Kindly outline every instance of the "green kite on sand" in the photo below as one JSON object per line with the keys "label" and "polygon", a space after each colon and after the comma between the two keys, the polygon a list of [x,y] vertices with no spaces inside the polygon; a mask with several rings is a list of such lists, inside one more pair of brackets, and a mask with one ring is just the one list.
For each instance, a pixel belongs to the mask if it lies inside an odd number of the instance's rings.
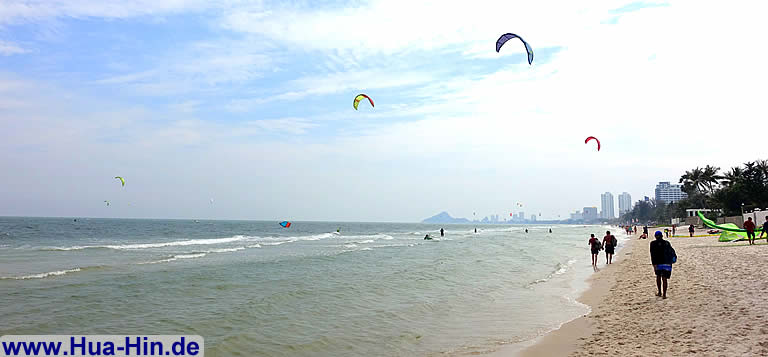
{"label": "green kite on sand", "polygon": [[[719,242],[727,242],[734,241],[747,240],[746,234],[746,230],[740,228],[736,225],[732,223],[727,223],[719,225],[704,216],[701,212],[697,212],[698,217],[701,219],[705,226],[710,228],[723,230],[719,238]],[[756,233],[762,231],[761,227],[755,230]]]}

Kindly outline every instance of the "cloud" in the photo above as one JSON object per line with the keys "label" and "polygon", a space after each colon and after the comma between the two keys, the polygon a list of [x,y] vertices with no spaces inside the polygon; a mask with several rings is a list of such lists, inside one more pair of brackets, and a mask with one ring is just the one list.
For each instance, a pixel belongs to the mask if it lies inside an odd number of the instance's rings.
{"label": "cloud", "polygon": [[90,1],[86,0],[4,0],[0,5],[0,25],[32,22],[50,20],[60,18],[84,18],[88,17],[101,18],[125,18],[138,16],[171,14],[186,11],[198,11],[220,4],[216,1],[192,0],[175,0],[161,1],[139,0],[126,2],[118,0]]}
{"label": "cloud", "polygon": [[22,54],[27,53],[30,51],[24,49],[13,43],[5,41],[0,40],[0,55],[3,55],[7,56],[17,54]]}

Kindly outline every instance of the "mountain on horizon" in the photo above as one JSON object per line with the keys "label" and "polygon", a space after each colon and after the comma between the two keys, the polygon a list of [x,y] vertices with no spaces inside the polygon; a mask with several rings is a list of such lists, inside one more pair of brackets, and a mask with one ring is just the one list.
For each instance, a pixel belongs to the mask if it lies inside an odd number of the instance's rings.
{"label": "mountain on horizon", "polygon": [[471,223],[471,221],[465,218],[455,218],[451,216],[446,212],[444,211],[436,215],[429,218],[423,220],[422,223],[454,223],[458,224],[463,223]]}

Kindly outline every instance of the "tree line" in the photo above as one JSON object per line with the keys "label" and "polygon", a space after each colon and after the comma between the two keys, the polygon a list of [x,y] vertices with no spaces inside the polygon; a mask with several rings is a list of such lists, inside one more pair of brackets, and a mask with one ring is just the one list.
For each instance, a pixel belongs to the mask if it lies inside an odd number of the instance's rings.
{"label": "tree line", "polygon": [[[672,218],[682,218],[686,216],[686,209],[701,208],[718,209],[722,210],[721,214],[727,216],[740,215],[742,210],[747,211],[757,208],[768,209],[768,160],[756,160],[731,168],[723,173],[719,167],[707,165],[703,168],[697,167],[684,173],[679,180],[683,191],[688,194],[687,198],[675,203],[666,204],[655,200],[637,202],[633,209],[620,217],[621,222],[627,222],[636,219],[641,222],[668,222]],[[707,214],[711,219],[717,214]]]}

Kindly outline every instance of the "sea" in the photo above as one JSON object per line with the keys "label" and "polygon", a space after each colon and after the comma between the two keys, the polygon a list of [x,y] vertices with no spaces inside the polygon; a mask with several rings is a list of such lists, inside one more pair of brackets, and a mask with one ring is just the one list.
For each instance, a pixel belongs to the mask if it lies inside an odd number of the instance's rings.
{"label": "sea", "polygon": [[[402,223],[293,222],[287,229],[275,222],[253,221],[0,217],[0,335],[38,334],[201,335],[205,340],[205,356],[416,356],[485,354],[510,344],[524,344],[590,311],[576,300],[594,272],[590,261],[589,234],[601,237],[609,227],[565,225],[447,225]],[[615,234],[622,246],[627,238],[623,233]],[[445,228],[445,237],[440,238],[439,229]],[[427,233],[435,239],[424,240]],[[601,252],[600,267],[605,263]]]}

